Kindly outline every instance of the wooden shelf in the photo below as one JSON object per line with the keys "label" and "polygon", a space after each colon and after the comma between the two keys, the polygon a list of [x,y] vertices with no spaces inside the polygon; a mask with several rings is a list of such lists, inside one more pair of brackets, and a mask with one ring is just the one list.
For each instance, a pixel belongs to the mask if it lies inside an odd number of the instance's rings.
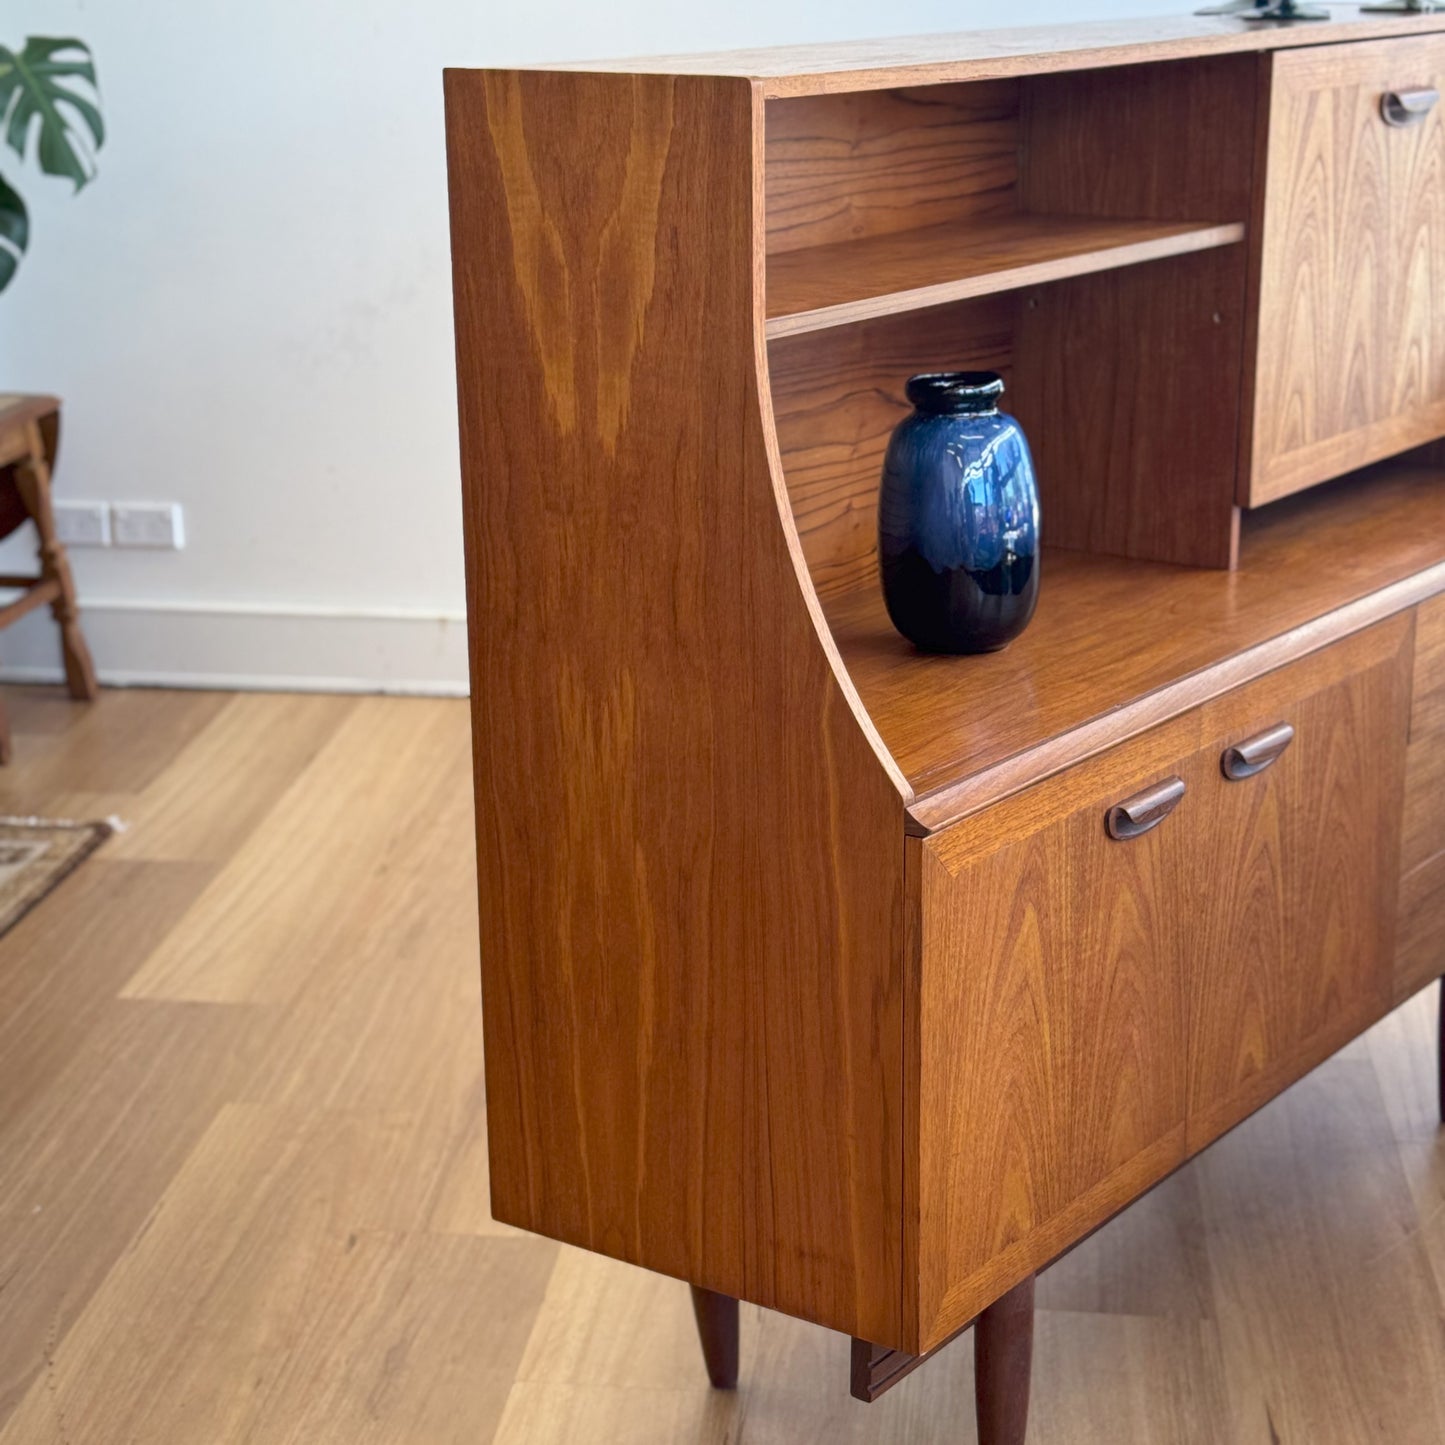
{"label": "wooden shelf", "polygon": [[917,230],[805,248],[770,256],[767,263],[767,334],[770,338],[839,326],[871,318],[1238,243],[1245,236],[1243,223],[1206,224],[1017,214],[1003,218],[936,225]]}
{"label": "wooden shelf", "polygon": [[1239,570],[1232,573],[1046,549],[1039,609],[1029,630],[1006,651],[977,658],[922,655],[893,631],[873,584],[824,605],[833,633],[865,708],[916,795],[910,810],[917,831],[931,831],[1233,687],[1445,588],[1445,469],[1395,462],[1247,515]]}

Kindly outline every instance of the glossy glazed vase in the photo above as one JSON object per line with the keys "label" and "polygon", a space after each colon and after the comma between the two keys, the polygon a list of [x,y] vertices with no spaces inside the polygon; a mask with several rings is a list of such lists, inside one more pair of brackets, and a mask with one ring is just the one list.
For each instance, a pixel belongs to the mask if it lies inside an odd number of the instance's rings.
{"label": "glossy glazed vase", "polygon": [[885,457],[879,504],[879,556],[885,602],[895,628],[921,649],[950,654],[998,651],[1023,631],[1035,610],[1039,581],[1039,505],[1034,467],[1026,439],[1016,420],[998,410],[1003,380],[992,371],[919,374],[907,382],[907,396],[915,410],[894,429]]}

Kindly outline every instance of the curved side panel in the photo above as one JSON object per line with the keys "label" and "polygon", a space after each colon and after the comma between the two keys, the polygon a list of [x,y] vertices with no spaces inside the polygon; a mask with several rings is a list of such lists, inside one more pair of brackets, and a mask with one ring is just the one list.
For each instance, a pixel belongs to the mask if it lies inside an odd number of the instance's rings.
{"label": "curved side panel", "polygon": [[892,782],[902,804],[907,806],[915,800],[914,790],[899,767],[864,706],[838,649],[822,608],[799,535],[779,448],[774,418],[765,339],[760,324],[757,341],[760,407],[762,412],[767,454],[781,523],[799,588],[818,639],[845,700],[858,726],[868,741],[878,762]]}
{"label": "curved side panel", "polygon": [[[762,428],[770,475],[781,526],[799,589],[817,637],[845,701],[904,806],[912,803],[916,795],[864,706],[839,651],[821,605],[798,530],[778,441],[765,328],[764,262],[755,247],[754,256],[754,350]],[[755,175],[764,175],[761,120],[754,131],[759,141],[754,157]],[[762,216],[762,196],[757,194],[758,215]]]}
{"label": "curved side panel", "polygon": [[880,1342],[901,1344],[903,805],[898,787],[874,750],[805,578],[768,443],[757,315],[759,100],[743,78],[449,71],[446,81],[471,659],[490,1151],[496,1217]]}

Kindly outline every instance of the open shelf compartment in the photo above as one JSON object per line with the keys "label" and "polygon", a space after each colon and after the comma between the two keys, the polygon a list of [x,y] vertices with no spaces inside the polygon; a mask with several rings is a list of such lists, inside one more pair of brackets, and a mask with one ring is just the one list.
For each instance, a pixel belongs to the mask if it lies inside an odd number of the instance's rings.
{"label": "open shelf compartment", "polygon": [[825,615],[861,702],[916,796],[910,811],[917,829],[928,832],[1310,650],[1445,588],[1445,467],[1411,458],[1392,461],[1246,515],[1239,569],[1231,573],[1046,548],[1039,605],[1031,627],[1002,653],[951,658],[921,653],[891,628],[876,579],[825,602]]}
{"label": "open shelf compartment", "polygon": [[[903,392],[908,375],[927,370],[996,369],[1009,387],[1003,406],[1022,423],[1038,463],[1047,540],[1074,549],[1226,569],[1237,557],[1240,397],[1259,72],[1256,56],[1236,55],[1206,60],[769,101],[764,140],[766,334],[773,413],[793,513],[814,585],[824,599],[873,581],[878,474],[889,431],[908,411]],[[1239,117],[1236,128],[1217,125],[1221,114]]]}
{"label": "open shelf compartment", "polygon": [[1238,243],[1246,235],[1243,222],[1209,224],[1024,214],[965,223],[946,222],[915,230],[783,252],[768,264],[767,334],[770,338],[842,325],[866,319]]}
{"label": "open shelf compartment", "polygon": [[[1112,70],[771,101],[765,114],[766,330],[770,338],[829,327],[1243,241],[1254,157],[1251,135],[1258,73],[1252,58],[1237,56],[1211,62],[1148,65]],[[1218,126],[1219,114],[1239,116],[1237,131]]]}

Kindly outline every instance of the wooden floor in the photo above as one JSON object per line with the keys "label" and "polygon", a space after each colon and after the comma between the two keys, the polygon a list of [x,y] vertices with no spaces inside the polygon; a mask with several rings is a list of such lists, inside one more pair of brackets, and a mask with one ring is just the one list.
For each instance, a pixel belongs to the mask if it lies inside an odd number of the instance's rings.
{"label": "wooden floor", "polygon": [[[466,716],[462,702],[113,691],[88,710],[48,690],[10,690],[17,761],[0,775],[0,812],[122,817],[131,825],[0,942],[0,1445],[436,1442],[971,1442],[971,1349],[964,1341],[870,1408],[847,1398],[847,1340],[815,1327],[745,1309],[742,1389],[717,1395],[705,1386],[684,1286],[496,1226],[487,1211]],[[1032,1445],[1163,1442],[1399,1445],[1445,1440],[1445,1154],[1434,1105],[1433,988],[1293,1089],[1057,1266],[1041,1283]]]}

